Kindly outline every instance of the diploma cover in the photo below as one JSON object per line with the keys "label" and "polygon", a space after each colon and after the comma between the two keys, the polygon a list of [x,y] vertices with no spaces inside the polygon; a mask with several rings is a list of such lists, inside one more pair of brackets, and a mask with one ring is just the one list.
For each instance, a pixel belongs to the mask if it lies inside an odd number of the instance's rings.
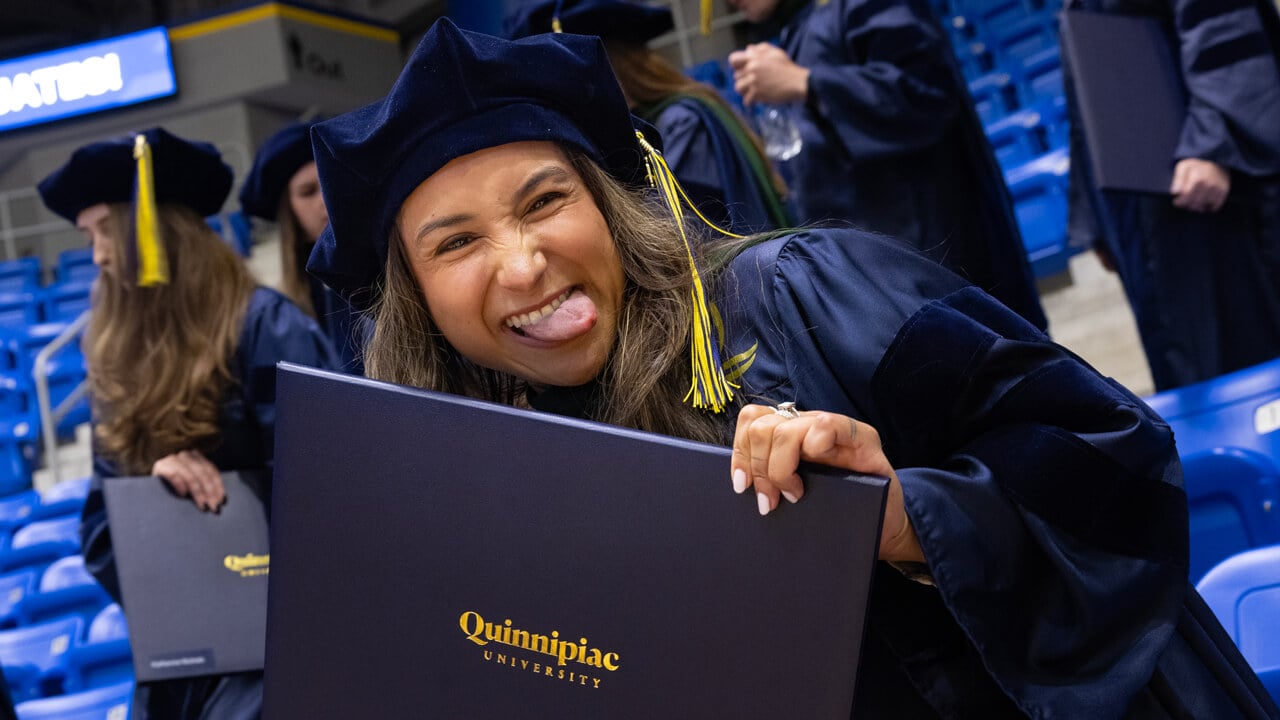
{"label": "diploma cover", "polygon": [[887,480],[807,467],[805,498],[761,518],[754,495],[732,493],[728,449],[284,364],[278,375],[278,414],[264,710],[267,718],[801,718],[849,718]]}
{"label": "diploma cover", "polygon": [[268,551],[268,522],[260,494],[265,491],[262,477],[248,473],[222,473],[227,500],[218,513],[203,512],[189,499],[176,496],[165,481],[155,477],[105,478],[102,484],[109,520],[119,584],[128,624],[136,678],[139,682],[262,669],[266,634]]}
{"label": "diploma cover", "polygon": [[1068,57],[1095,182],[1099,189],[1169,194],[1175,162],[1174,156],[1186,114],[1186,97],[1176,52],[1163,26],[1157,19],[1066,10],[1061,17],[1062,48]]}

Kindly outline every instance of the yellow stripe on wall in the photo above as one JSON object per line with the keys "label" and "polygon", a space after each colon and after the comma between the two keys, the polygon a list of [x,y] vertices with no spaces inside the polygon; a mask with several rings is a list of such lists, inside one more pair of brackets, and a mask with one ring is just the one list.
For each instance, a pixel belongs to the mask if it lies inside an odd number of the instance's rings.
{"label": "yellow stripe on wall", "polygon": [[362,22],[341,18],[302,8],[276,3],[269,3],[258,6],[172,28],[168,31],[171,41],[181,41],[215,33],[271,18],[281,18],[306,23],[327,29],[389,43],[398,44],[400,39],[395,31]]}

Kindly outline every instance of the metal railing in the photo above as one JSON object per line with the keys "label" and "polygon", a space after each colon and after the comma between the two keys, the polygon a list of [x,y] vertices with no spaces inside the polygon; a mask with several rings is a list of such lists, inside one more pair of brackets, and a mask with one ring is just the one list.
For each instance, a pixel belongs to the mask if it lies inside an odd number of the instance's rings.
{"label": "metal railing", "polygon": [[76,338],[88,323],[91,310],[86,310],[55,338],[37,353],[33,366],[33,373],[41,424],[42,439],[44,444],[46,461],[52,474],[52,479],[55,484],[61,481],[61,467],[57,460],[58,444],[57,425],[68,413],[87,393],[87,380],[81,382],[56,408],[52,408],[49,388],[48,367],[53,355]]}

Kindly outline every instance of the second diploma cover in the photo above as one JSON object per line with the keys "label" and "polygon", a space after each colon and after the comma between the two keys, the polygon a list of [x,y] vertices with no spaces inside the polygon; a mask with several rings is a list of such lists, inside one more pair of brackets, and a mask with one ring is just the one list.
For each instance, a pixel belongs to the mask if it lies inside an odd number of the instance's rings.
{"label": "second diploma cover", "polygon": [[887,481],[809,467],[804,500],[760,518],[754,497],[732,493],[727,449],[292,366],[280,366],[272,528],[265,704],[267,718],[431,717],[436,718],[849,718]]}

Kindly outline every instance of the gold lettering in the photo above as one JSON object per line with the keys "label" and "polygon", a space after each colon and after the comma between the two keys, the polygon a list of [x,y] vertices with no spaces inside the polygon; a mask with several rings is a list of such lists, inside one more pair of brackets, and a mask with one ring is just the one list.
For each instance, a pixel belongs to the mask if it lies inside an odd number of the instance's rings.
{"label": "gold lettering", "polygon": [[544,635],[532,634],[529,639],[530,645],[521,647],[546,654],[549,654],[548,649],[548,645],[550,638]]}
{"label": "gold lettering", "polygon": [[579,647],[573,643],[567,642],[562,642],[559,647],[559,651],[557,655],[559,665],[564,666],[566,662],[577,658],[579,653]]}
{"label": "gold lettering", "polygon": [[597,668],[602,667],[602,658],[600,650],[596,648],[590,648],[585,663],[590,666],[597,667]]}
{"label": "gold lettering", "polygon": [[484,650],[483,654],[486,661],[491,661],[493,656],[493,651]]}
{"label": "gold lettering", "polygon": [[527,669],[528,667],[528,661],[523,659],[519,662],[521,662],[521,668],[523,669]]}
{"label": "gold lettering", "polygon": [[484,632],[485,638],[489,641],[493,641],[502,642],[502,626],[496,626],[491,623],[485,622]]}
{"label": "gold lettering", "polygon": [[600,686],[600,680],[599,678],[595,678],[593,679],[594,687],[598,689]]}
{"label": "gold lettering", "polygon": [[485,646],[487,642],[479,637],[486,624],[482,616],[475,612],[471,611],[467,611],[462,614],[459,621],[460,627],[469,640],[480,646]]}
{"label": "gold lettering", "polygon": [[497,658],[497,663],[507,665],[507,656],[498,653]]}
{"label": "gold lettering", "polygon": [[605,668],[611,671],[616,671],[618,668],[619,655],[616,653],[606,653],[603,658],[603,664]]}
{"label": "gold lettering", "polygon": [[549,677],[552,675],[553,669],[549,666],[545,666],[545,675]]}
{"label": "gold lettering", "polygon": [[535,674],[540,673],[541,669],[541,664],[535,662],[534,664],[533,671]]}
{"label": "gold lettering", "polygon": [[529,643],[529,632],[524,630],[516,629],[510,633],[510,641],[505,644],[516,646],[526,649],[531,649]]}
{"label": "gold lettering", "polygon": [[564,679],[565,673],[566,672],[562,669],[561,668],[558,672],[557,679]]}

